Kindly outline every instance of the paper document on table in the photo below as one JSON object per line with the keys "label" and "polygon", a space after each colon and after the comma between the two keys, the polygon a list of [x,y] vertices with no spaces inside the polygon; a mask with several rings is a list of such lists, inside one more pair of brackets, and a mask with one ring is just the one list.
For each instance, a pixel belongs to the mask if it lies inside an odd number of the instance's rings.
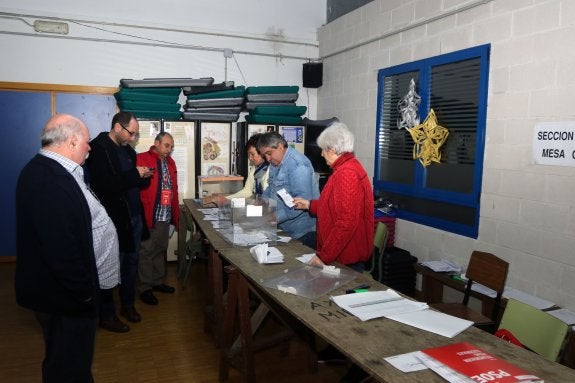
{"label": "paper document on table", "polygon": [[261,264],[284,263],[284,257],[282,253],[278,249],[274,247],[268,247],[268,243],[264,243],[253,246],[254,247],[250,248],[250,252],[255,260]]}
{"label": "paper document on table", "polygon": [[559,319],[565,323],[569,325],[575,325],[575,313],[566,309],[555,309],[557,310],[553,310],[547,311],[547,313]]}
{"label": "paper document on table", "polygon": [[433,310],[428,308],[424,310],[403,314],[393,315],[387,316],[387,318],[427,331],[450,338],[452,338],[473,325],[473,322]]}
{"label": "paper document on table", "polygon": [[472,291],[474,291],[480,293],[489,297],[494,298],[497,296],[497,292],[481,284],[473,282],[472,287],[471,286]]}
{"label": "paper document on table", "polygon": [[413,301],[403,297],[393,290],[389,289],[385,291],[366,292],[359,294],[348,294],[330,297],[340,307],[363,321],[381,317],[386,317],[390,315],[414,312],[426,309],[429,306],[425,303]]}
{"label": "paper document on table", "polygon": [[312,258],[316,255],[315,253],[312,253],[308,254],[304,254],[298,257],[296,257],[297,260],[303,263],[308,264]]}
{"label": "paper document on table", "polygon": [[436,272],[445,272],[459,274],[462,272],[462,267],[456,263],[448,260],[443,259],[438,261],[436,260],[422,262],[421,265],[425,266]]}
{"label": "paper document on table", "polygon": [[507,298],[511,298],[515,299],[519,301],[535,307],[541,310],[548,309],[556,305],[553,302],[537,297],[516,289],[510,287],[506,287],[502,295]]}
{"label": "paper document on table", "polygon": [[199,211],[206,215],[209,214],[213,214],[217,215],[219,210],[218,208],[201,208],[197,210]]}
{"label": "paper document on table", "polygon": [[451,383],[476,383],[476,381],[471,379],[460,373],[450,368],[444,364],[440,362],[420,351],[415,353],[417,358],[420,359],[423,364],[433,371],[446,380]]}
{"label": "paper document on table", "polygon": [[403,372],[411,372],[423,370],[429,368],[424,364],[415,356],[418,351],[389,357],[383,359],[393,366]]}

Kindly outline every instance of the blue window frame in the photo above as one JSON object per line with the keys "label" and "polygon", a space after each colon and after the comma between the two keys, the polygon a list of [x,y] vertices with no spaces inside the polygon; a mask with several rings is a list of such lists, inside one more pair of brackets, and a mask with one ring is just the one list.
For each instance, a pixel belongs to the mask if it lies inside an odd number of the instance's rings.
{"label": "blue window frame", "polygon": [[[393,203],[397,208],[398,217],[440,229],[474,238],[478,235],[479,216],[486,117],[490,44],[471,48],[380,70],[378,74],[378,94],[374,188],[377,195]],[[420,99],[418,111],[422,123],[432,108],[437,116],[438,124],[448,129],[449,134],[441,149],[441,162],[424,166],[417,160],[413,159],[413,140],[408,130],[398,128],[399,109],[398,104],[408,92],[412,79]]]}

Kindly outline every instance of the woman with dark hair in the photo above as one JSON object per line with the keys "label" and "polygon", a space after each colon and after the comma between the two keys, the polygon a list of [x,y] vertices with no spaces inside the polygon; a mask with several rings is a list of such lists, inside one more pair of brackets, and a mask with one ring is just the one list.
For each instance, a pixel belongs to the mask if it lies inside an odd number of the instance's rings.
{"label": "woman with dark hair", "polygon": [[256,196],[261,196],[264,190],[268,187],[269,165],[267,161],[261,156],[257,150],[257,144],[261,134],[258,133],[251,136],[246,144],[246,150],[250,164],[246,181],[243,188],[234,194],[227,196],[228,199],[235,198],[242,198],[240,197],[248,198]]}

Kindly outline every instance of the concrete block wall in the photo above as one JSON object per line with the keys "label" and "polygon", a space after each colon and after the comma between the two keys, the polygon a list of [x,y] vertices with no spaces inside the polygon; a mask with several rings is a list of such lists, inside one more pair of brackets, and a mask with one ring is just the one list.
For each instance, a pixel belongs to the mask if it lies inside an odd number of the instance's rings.
{"label": "concrete block wall", "polygon": [[403,220],[397,222],[396,245],[410,251],[421,260],[447,258],[466,266],[473,249],[489,251],[509,261],[511,266],[507,285],[575,310],[575,167],[534,165],[532,143],[534,127],[537,122],[562,121],[575,121],[575,50],[572,45],[575,32],[575,2],[567,0],[492,0],[474,1],[452,0],[376,0],[322,27],[319,32],[320,55],[324,62],[324,85],[318,90],[318,118],[338,117],[354,131],[357,137],[356,154],[369,174],[373,174],[377,103],[377,71],[383,68],[484,44],[491,44],[490,71],[485,152],[480,217],[479,236],[477,240],[453,234]]}

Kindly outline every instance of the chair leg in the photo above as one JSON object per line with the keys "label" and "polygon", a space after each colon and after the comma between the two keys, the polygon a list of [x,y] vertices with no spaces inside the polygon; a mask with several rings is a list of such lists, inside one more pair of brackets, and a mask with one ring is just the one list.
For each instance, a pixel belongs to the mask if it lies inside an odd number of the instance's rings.
{"label": "chair leg", "polygon": [[184,290],[187,285],[187,281],[192,267],[192,263],[194,258],[197,253],[194,252],[193,254],[190,254],[190,258],[188,261],[183,278],[182,285],[182,289]]}
{"label": "chair leg", "polygon": [[177,279],[180,280],[181,280],[182,276],[182,272],[184,269],[184,268],[186,261],[186,254],[180,254],[180,252],[177,252],[177,261],[178,265],[177,270]]}

